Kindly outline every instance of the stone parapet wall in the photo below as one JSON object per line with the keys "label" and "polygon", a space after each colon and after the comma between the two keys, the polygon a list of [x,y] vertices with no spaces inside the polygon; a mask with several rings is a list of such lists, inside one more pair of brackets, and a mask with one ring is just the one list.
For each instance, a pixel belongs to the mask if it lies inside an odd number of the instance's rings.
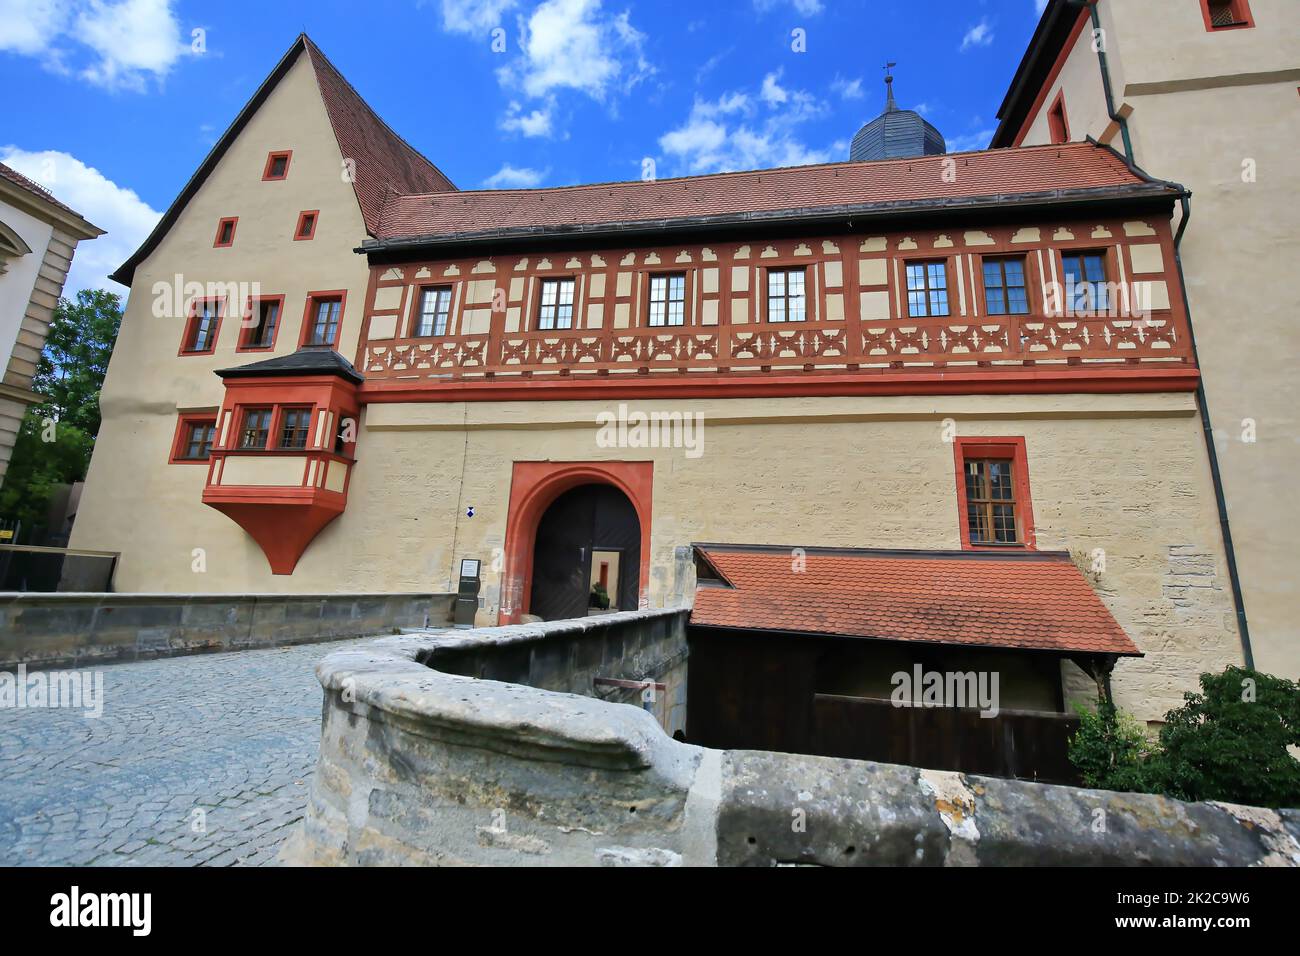
{"label": "stone parapet wall", "polygon": [[[644,709],[591,697],[585,686],[600,667],[578,667],[569,675],[553,670],[558,660],[580,662],[585,642],[608,668],[618,646],[668,649],[686,627],[681,611],[637,611],[591,619],[438,634],[411,633],[332,653],[316,669],[326,693],[321,753],[305,820],[283,851],[286,862],[343,865],[973,865],[1300,865],[1300,811],[1183,803],[1160,797],[1062,787],[834,758],[747,751],[717,751],[678,742]],[[554,690],[507,682],[541,677]],[[436,669],[454,661],[458,674]]]}
{"label": "stone parapet wall", "polygon": [[206,652],[286,645],[373,635],[413,626],[443,626],[450,623],[454,595],[434,593],[382,594],[270,595],[71,593],[0,593],[0,668],[86,665]]}

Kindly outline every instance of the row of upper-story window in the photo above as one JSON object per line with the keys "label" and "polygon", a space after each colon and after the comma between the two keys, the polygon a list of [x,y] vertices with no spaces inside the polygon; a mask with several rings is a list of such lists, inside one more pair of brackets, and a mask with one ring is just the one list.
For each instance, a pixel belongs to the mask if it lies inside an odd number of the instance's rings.
{"label": "row of upper-story window", "polygon": [[[240,451],[304,451],[308,449],[315,407],[308,405],[284,404],[241,406],[234,412],[238,427],[233,448]],[[217,419],[216,414],[186,413],[179,417],[171,454],[172,463],[201,463],[209,461],[216,437]],[[341,422],[333,447],[335,453],[344,454],[348,440]]]}
{"label": "row of upper-story window", "polygon": [[[274,349],[283,317],[285,299],[284,295],[249,297],[240,320],[236,351],[245,352],[270,351]],[[312,292],[307,294],[298,345],[337,347],[346,299],[346,291],[337,290],[326,292]],[[194,299],[184,327],[179,355],[208,355],[215,351],[227,308],[227,300],[223,298]]]}
{"label": "row of upper-story window", "polygon": [[[981,257],[985,315],[1030,315],[1031,297],[1026,277],[1026,257],[1022,255]],[[947,259],[921,259],[903,263],[907,318],[945,317],[951,315],[952,275]],[[1104,310],[1109,306],[1107,254],[1104,250],[1063,252],[1061,260],[1068,306],[1074,315]],[[765,320],[772,323],[809,321],[807,266],[766,268]],[[686,272],[651,273],[646,284],[645,322],[648,327],[668,327],[690,325]],[[574,329],[577,278],[569,276],[541,279],[530,328],[539,331]],[[409,325],[408,337],[435,337],[449,334],[453,294],[451,285],[422,286]]]}
{"label": "row of upper-story window", "polygon": [[[299,213],[292,235],[293,241],[308,241],[315,238],[319,217],[319,210],[304,210]],[[214,248],[230,248],[234,247],[239,216],[219,218],[213,245]]]}

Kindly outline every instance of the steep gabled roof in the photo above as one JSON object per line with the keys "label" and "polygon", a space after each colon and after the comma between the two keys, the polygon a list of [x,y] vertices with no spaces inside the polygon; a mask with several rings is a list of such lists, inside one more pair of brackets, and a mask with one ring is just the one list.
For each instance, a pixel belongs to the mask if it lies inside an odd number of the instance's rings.
{"label": "steep gabled roof", "polygon": [[790,547],[696,544],[696,551],[724,582],[703,581],[697,586],[690,624],[709,627],[1080,654],[1142,656],[1065,552],[1021,552],[1015,553],[803,548],[797,562]]}
{"label": "steep gabled roof", "polygon": [[375,235],[387,195],[392,191],[455,191],[455,187],[434,165],[389,128],[306,35],[301,33],[199,166],[142,245],[109,278],[130,286],[135,268],[156,248],[188,203],[211,174],[234,141],[297,60],[305,52],[313,68],[324,106],[342,156],[355,161],[354,189],[368,233]]}
{"label": "steep gabled roof", "polygon": [[848,162],[736,172],[668,179],[545,188],[444,192],[393,197],[386,207],[373,248],[519,236],[589,232],[616,227],[625,232],[692,222],[766,222],[831,214],[891,214],[968,206],[1007,206],[1037,202],[1087,201],[1112,197],[1177,195],[1181,187],[1149,179],[1128,166],[1115,151],[1091,142],[1084,142],[866,162]]}

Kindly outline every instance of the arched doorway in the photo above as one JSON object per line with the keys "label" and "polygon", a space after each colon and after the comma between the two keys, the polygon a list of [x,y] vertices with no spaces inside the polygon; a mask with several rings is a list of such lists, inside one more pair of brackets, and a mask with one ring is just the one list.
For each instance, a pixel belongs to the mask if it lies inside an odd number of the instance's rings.
{"label": "arched doorway", "polygon": [[560,494],[547,508],[538,522],[534,544],[529,612],[548,621],[586,616],[593,605],[604,602],[593,598],[593,592],[608,595],[610,610],[636,610],[639,600],[641,551],[641,529],[636,508],[623,492],[608,484],[582,484]]}

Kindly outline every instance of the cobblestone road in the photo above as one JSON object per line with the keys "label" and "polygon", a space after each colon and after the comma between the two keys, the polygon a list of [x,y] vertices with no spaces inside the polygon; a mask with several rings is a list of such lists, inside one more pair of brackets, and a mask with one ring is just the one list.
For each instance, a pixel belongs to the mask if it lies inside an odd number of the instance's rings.
{"label": "cobblestone road", "polygon": [[312,669],[329,651],[358,642],[346,641],[103,666],[105,707],[101,718],[89,719],[76,709],[0,709],[0,865],[45,864],[94,865],[263,865],[272,862],[291,825],[301,818],[318,752],[322,693]]}

